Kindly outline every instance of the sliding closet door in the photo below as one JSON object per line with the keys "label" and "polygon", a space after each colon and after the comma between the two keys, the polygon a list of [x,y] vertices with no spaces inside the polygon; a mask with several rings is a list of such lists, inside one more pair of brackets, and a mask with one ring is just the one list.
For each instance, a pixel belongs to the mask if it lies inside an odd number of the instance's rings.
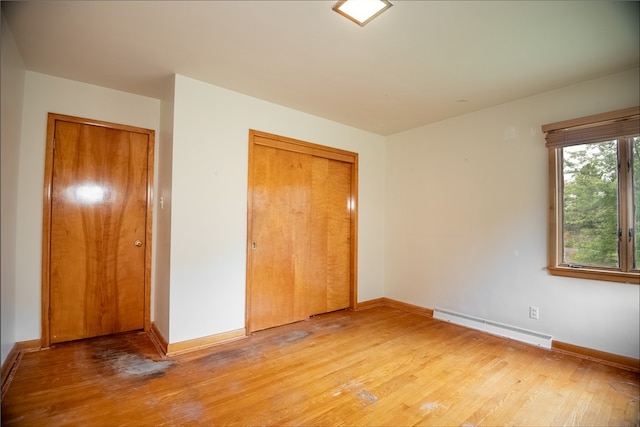
{"label": "sliding closet door", "polygon": [[247,327],[250,332],[299,321],[313,315],[350,307],[355,300],[355,184],[357,154],[251,130],[250,140],[247,270]]}
{"label": "sliding closet door", "polygon": [[325,158],[313,157],[312,163],[311,202],[311,265],[312,273],[310,274],[308,308],[310,315],[328,312],[350,307],[350,281],[351,265],[350,261],[351,241],[351,164]]}
{"label": "sliding closet door", "polygon": [[252,330],[258,330],[302,320],[308,316],[306,309],[299,301],[306,301],[305,289],[300,283],[301,268],[306,264],[308,248],[311,194],[308,184],[311,179],[310,156],[298,153],[259,145],[253,148],[253,183],[252,190],[253,202],[252,213],[253,229],[251,245],[251,290],[250,299]]}

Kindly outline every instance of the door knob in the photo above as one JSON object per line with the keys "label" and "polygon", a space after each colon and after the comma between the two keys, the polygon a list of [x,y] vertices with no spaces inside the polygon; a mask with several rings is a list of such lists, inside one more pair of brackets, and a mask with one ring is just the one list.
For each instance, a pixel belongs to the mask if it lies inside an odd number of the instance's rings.
{"label": "door knob", "polygon": [[142,246],[142,241],[138,240],[137,240],[134,242],[135,246],[140,247]]}

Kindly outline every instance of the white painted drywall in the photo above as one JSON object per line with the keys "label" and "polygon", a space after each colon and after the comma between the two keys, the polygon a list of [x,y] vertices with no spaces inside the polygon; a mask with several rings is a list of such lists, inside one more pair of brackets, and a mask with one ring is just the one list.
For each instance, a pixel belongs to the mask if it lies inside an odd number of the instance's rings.
{"label": "white painted drywall", "polygon": [[165,341],[169,335],[170,309],[170,270],[171,248],[171,215],[173,132],[174,94],[174,79],[170,78],[161,100],[160,117],[160,131],[157,138],[159,143],[156,149],[157,163],[158,167],[156,171],[157,187],[155,201],[155,209],[154,224],[156,228],[154,235],[154,277],[152,299],[153,314],[152,319]]}
{"label": "white painted drywall", "polygon": [[[640,286],[551,276],[546,272],[547,194],[547,151],[541,125],[557,121],[634,106],[640,104],[639,71],[634,70],[574,85],[390,136],[387,145],[386,177],[387,181],[385,293],[386,297],[430,308],[442,308],[549,334],[559,341],[635,358],[639,357]],[[528,319],[529,305],[540,307],[540,321]]]}
{"label": "white painted drywall", "polygon": [[41,335],[41,271],[42,211],[47,118],[48,112],[71,115],[147,128],[157,130],[159,126],[160,108],[159,100],[27,71],[25,77],[24,103],[19,167],[18,186],[16,264],[16,281],[19,285],[16,290],[15,312],[16,324],[16,341],[39,339]]}
{"label": "white painted drywall", "polygon": [[359,152],[359,255],[358,298],[364,300],[383,296],[384,260],[384,173],[385,141],[384,137],[345,126],[290,109],[178,75],[175,83],[172,178],[170,300],[170,326],[169,341],[173,343],[212,335],[245,327],[248,136],[249,128],[320,144]]}
{"label": "white painted drywall", "polygon": [[16,341],[16,310],[15,301],[17,284],[16,279],[16,260],[15,256],[17,213],[20,138],[21,132],[25,70],[23,62],[12,35],[3,15],[1,19],[0,99],[1,103],[0,111],[1,133],[0,139],[1,151],[0,155],[1,187],[0,193],[1,245],[0,253],[1,257],[1,296],[1,363],[3,363]]}

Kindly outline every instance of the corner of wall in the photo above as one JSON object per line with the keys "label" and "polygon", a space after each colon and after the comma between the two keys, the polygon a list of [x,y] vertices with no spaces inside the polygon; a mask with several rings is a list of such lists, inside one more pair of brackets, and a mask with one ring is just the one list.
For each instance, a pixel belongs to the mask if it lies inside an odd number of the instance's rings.
{"label": "corner of wall", "polygon": [[0,77],[1,85],[0,90],[1,106],[0,110],[2,126],[1,131],[1,209],[1,284],[1,360],[3,364],[16,343],[16,309],[15,305],[16,285],[16,264],[15,249],[16,245],[18,174],[18,170],[23,110],[24,84],[26,71],[19,51],[4,16],[1,15],[1,63]]}
{"label": "corner of wall", "polygon": [[170,296],[171,235],[172,173],[173,142],[174,103],[175,91],[175,74],[167,83],[160,105],[160,130],[156,147],[156,172],[155,176],[157,193],[154,223],[155,229],[155,253],[153,291],[153,301],[152,305],[154,326],[165,338],[169,340]]}

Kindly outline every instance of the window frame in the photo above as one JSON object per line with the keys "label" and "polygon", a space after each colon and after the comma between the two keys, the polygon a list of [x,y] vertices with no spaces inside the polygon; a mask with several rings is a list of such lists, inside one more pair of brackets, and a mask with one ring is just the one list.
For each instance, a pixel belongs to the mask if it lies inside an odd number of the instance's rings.
{"label": "window frame", "polygon": [[[549,191],[548,240],[548,270],[551,275],[636,284],[640,286],[640,260],[636,260],[638,265],[633,266],[633,260],[637,238],[633,235],[629,236],[630,231],[637,235],[640,231],[634,230],[633,203],[633,171],[630,165],[619,166],[618,179],[618,200],[619,230],[623,234],[618,240],[619,268],[568,265],[563,259],[563,183],[564,185],[562,151],[564,147],[600,142],[608,140],[617,140],[617,147],[620,161],[631,161],[631,142],[633,137],[639,135],[640,119],[640,106],[626,109],[543,125],[542,130],[546,135],[548,152]],[[601,137],[602,131],[607,137]]]}

